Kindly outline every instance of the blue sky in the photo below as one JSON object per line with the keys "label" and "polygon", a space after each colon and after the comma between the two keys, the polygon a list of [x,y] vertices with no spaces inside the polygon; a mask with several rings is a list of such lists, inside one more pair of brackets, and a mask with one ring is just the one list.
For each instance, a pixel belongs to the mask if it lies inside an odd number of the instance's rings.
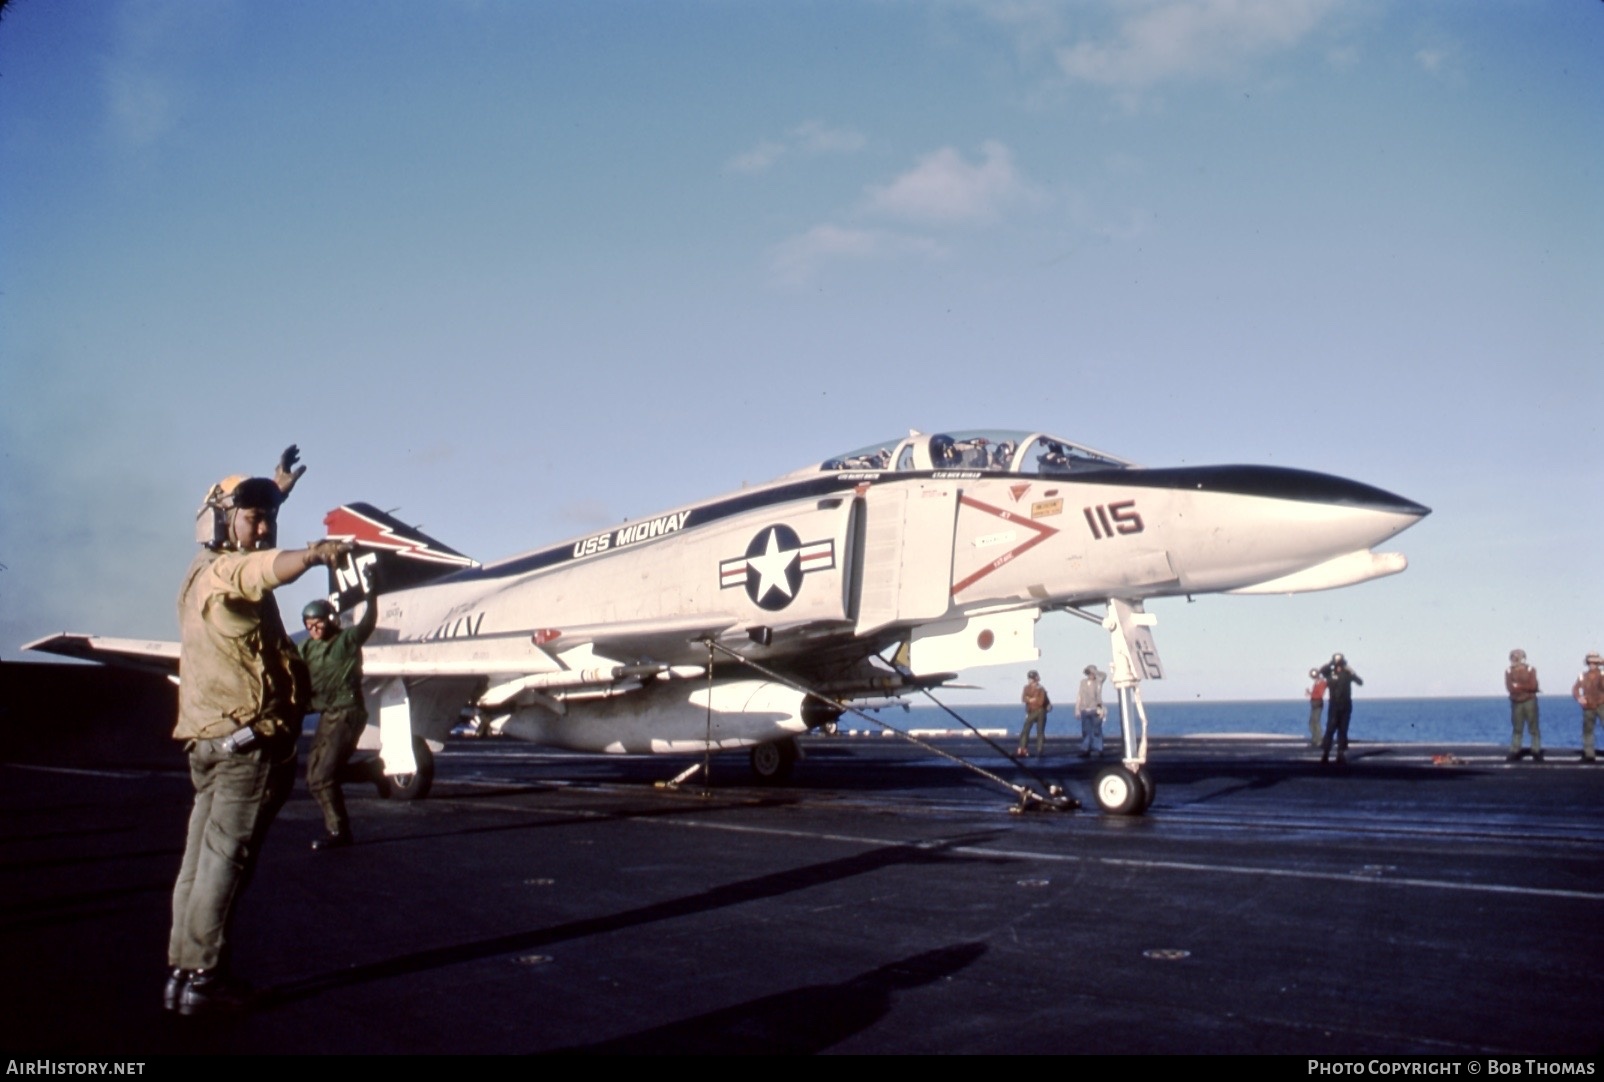
{"label": "blue sky", "polygon": [[[170,638],[196,503],[220,475],[267,470],[283,444],[298,442],[311,469],[282,516],[286,542],[315,537],[330,506],[365,498],[482,559],[502,556],[754,482],[904,430],[993,426],[1050,430],[1148,465],[1257,462],[1312,468],[1364,480],[1435,508],[1395,543],[1413,562],[1404,575],[1342,591],[1287,598],[1207,598],[1154,604],[1168,678],[1148,699],[1292,697],[1309,665],[1343,649],[1377,695],[1498,694],[1507,650],[1522,645],[1556,692],[1603,643],[1598,484],[1604,389],[1604,3],[1259,0],[912,3],[232,3],[222,0],[12,1],[0,25],[0,653],[58,629]],[[1044,675],[1062,685],[1108,646],[1090,625],[1051,617],[1040,626]],[[1019,666],[974,672],[983,699],[1013,699]]]}

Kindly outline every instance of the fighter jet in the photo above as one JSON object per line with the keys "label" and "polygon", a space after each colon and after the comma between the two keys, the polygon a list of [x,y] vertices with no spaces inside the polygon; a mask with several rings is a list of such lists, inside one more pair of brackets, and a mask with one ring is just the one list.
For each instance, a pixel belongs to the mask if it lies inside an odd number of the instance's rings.
{"label": "fighter jet", "polygon": [[[1144,603],[1150,598],[1211,593],[1292,593],[1340,587],[1403,571],[1405,557],[1372,549],[1430,513],[1427,507],[1359,482],[1309,471],[1254,465],[1148,468],[1054,435],[1004,429],[899,436],[827,459],[762,485],[664,512],[493,563],[479,563],[365,503],[348,503],[325,517],[328,536],[353,542],[356,550],[330,576],[330,600],[347,620],[366,598],[365,569],[382,564],[379,623],[363,652],[369,702],[391,795],[422,796],[432,773],[431,749],[467,718],[475,730],[583,752],[691,754],[745,748],[760,780],[783,780],[798,757],[797,736],[832,723],[855,704],[937,687],[976,667],[1035,660],[1035,625],[1046,612],[1067,612],[1100,623],[1109,634],[1124,758],[1100,772],[1093,791],[1109,813],[1140,814],[1153,800],[1140,682],[1163,677]],[[29,644],[29,649],[160,667],[174,664],[177,646],[61,634]]]}

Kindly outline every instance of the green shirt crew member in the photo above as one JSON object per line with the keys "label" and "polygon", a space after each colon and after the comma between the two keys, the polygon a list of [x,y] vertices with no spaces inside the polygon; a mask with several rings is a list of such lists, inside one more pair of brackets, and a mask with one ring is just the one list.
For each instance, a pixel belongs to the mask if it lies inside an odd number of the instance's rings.
{"label": "green shirt crew member", "polygon": [[313,710],[322,714],[310,751],[307,772],[307,784],[323,815],[325,834],[311,842],[314,850],[326,850],[351,844],[351,831],[339,779],[369,718],[363,700],[361,650],[376,626],[378,608],[376,591],[370,591],[361,621],[349,629],[342,629],[330,602],[319,599],[306,605],[301,616],[309,637],[300,643],[300,652],[310,672]]}

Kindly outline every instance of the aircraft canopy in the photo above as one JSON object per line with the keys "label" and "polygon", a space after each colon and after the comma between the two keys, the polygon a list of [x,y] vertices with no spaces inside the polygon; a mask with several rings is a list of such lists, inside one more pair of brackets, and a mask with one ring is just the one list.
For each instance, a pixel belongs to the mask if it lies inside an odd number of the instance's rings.
{"label": "aircraft canopy", "polygon": [[906,436],[876,443],[826,460],[818,469],[825,471],[869,470],[874,471],[974,470],[1055,477],[1084,471],[1131,468],[1133,463],[1059,437],[1026,431],[979,429],[928,434],[914,432]]}

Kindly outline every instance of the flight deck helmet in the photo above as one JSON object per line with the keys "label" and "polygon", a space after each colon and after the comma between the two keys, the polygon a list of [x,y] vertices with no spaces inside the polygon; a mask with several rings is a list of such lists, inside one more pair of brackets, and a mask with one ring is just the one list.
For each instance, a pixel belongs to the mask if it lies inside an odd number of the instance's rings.
{"label": "flight deck helmet", "polygon": [[320,621],[334,621],[336,616],[333,606],[325,599],[320,598],[307,603],[302,610],[302,618],[303,624],[307,621],[315,620]]}
{"label": "flight deck helmet", "polygon": [[[237,510],[263,510],[271,513],[276,531],[276,513],[283,500],[283,493],[276,482],[269,478],[232,475],[212,486],[196,515],[196,541],[214,549],[229,549],[235,547],[230,528],[232,513]],[[269,536],[268,547],[273,547],[277,536]]]}

